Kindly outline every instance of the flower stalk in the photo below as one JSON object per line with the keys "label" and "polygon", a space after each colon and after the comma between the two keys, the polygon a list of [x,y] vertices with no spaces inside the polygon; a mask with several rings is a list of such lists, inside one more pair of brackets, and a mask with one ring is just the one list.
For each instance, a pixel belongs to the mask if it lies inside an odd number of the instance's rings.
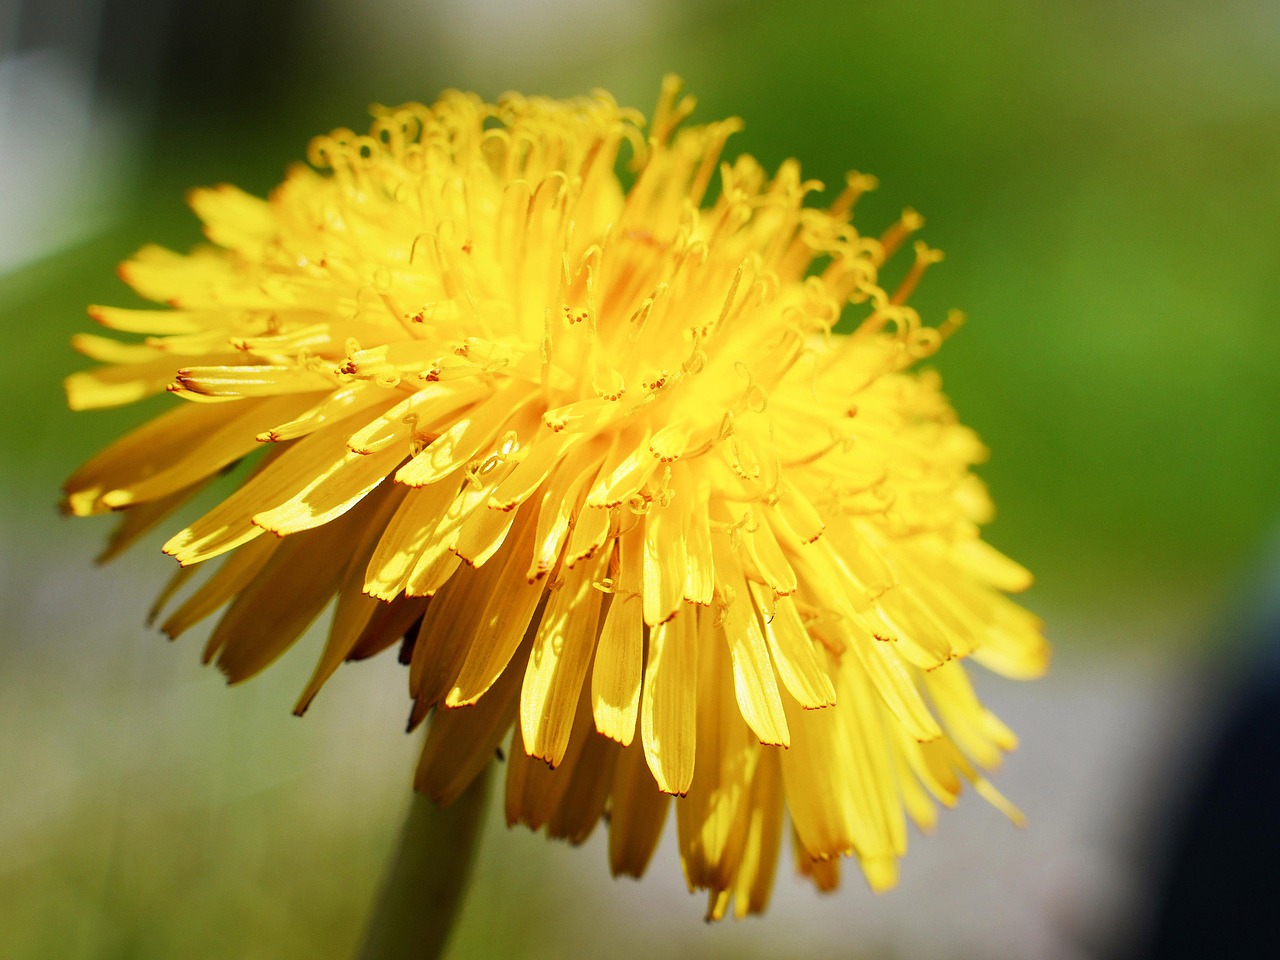
{"label": "flower stalk", "polygon": [[357,955],[358,960],[432,960],[442,956],[462,907],[476,855],[487,805],[489,776],[487,768],[453,804],[442,808],[415,790],[380,892],[371,911],[363,941]]}

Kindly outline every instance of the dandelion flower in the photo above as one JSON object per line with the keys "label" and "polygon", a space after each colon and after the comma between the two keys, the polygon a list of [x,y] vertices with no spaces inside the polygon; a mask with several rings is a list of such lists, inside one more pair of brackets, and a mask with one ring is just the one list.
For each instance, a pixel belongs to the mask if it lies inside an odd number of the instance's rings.
{"label": "dandelion flower", "polygon": [[267,667],[337,598],[325,647],[295,711],[301,713],[338,666],[399,644],[412,699],[410,728],[430,719],[414,786],[441,805],[455,800],[505,746],[507,819],[580,843],[606,815],[613,872],[641,875],[672,807],[688,885],[708,891],[710,917],[765,909],[788,814],[798,868],[823,890],[839,883],[839,857],[854,856],[875,890],[894,884],[910,820],[927,830],[967,784],[1017,817],[984,777],[1015,738],[976,698],[961,662],[966,657],[1011,678],[1040,674],[1048,657],[1038,621],[1005,596],[1030,584],[1029,574],[978,538],[992,507],[971,469],[985,449],[953,413],[934,372],[916,369],[959,320],[928,327],[905,301],[937,253],[920,243],[896,290],[878,285],[880,269],[922,221],[910,210],[878,238],[857,232],[851,210],[873,179],[855,173],[827,208],[805,203],[820,188],[788,160],[770,177],[752,157],[720,161],[738,120],[685,125],[693,104],[669,78],[650,124],[603,93],[570,101],[446,92],[433,106],[376,107],[369,135],[340,130],[312,142],[307,157],[265,201],[226,185],[190,194],[210,243],[186,255],[147,245],[119,269],[129,286],[165,309],[90,308],[95,320],[140,342],[79,335],[74,345],[101,365],[67,381],[73,408],[122,405],[168,389],[177,402],[85,464],[66,485],[65,509],[78,516],[125,510],[108,554],[122,548],[246,457],[252,461],[236,488],[163,546],[182,565],[165,601],[207,560],[225,559],[161,621],[172,638],[223,608],[203,653],[236,683]]}

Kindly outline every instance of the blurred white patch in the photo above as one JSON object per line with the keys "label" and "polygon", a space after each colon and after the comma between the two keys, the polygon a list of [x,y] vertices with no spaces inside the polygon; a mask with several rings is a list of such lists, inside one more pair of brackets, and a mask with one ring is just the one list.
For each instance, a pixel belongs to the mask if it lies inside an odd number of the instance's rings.
{"label": "blurred white patch", "polygon": [[514,57],[531,64],[555,63],[572,58],[584,42],[607,42],[639,33],[651,18],[652,4],[630,0],[486,0],[475,3],[453,3],[441,5],[440,20],[467,56],[503,60]]}
{"label": "blurred white patch", "polygon": [[46,49],[20,52],[0,58],[0,274],[79,241],[101,227],[117,199],[132,161],[126,118],[97,100],[88,71],[60,50]]}
{"label": "blurred white patch", "polygon": [[422,56],[424,37],[432,51],[445,51],[450,72],[473,73],[502,77],[570,65],[577,58],[594,60],[604,52],[633,44],[637,38],[651,36],[663,22],[663,4],[657,0],[448,0],[427,4],[415,0],[367,0],[359,5],[340,0],[328,0],[328,15],[319,19],[326,31],[341,37],[346,57],[352,53],[384,63],[413,63]]}

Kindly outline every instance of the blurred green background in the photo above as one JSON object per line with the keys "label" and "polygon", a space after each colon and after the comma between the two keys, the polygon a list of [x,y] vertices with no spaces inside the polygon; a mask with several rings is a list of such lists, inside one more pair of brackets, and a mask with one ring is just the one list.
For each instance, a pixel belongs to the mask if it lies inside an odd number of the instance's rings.
{"label": "blurred green background", "polygon": [[[77,2],[19,3],[0,48],[5,276],[0,277],[0,325],[9,347],[0,407],[4,754],[0,759],[0,955],[30,957],[342,957],[349,953],[404,801],[413,744],[401,735],[403,680],[392,662],[349,667],[303,723],[287,716],[314,645],[234,692],[197,666],[198,640],[167,650],[141,624],[150,593],[168,570],[154,539],[106,571],[90,567],[102,524],[59,522],[53,513],[60,479],[145,410],[70,415],[59,381],[84,363],[66,347],[90,302],[132,303],[113,266],[147,240],[185,248],[201,239],[181,196],[189,186],[227,181],[264,193],[318,131],[363,124],[368,103],[432,98],[445,86],[569,95],[600,86],[648,113],[663,72],[677,71],[700,100],[695,121],[737,114],[747,123],[728,151],[753,152],[769,168],[794,155],[809,175],[838,186],[849,168],[875,173],[883,186],[859,204],[858,225],[875,234],[908,205],[926,214],[925,239],[948,253],[913,300],[928,321],[959,306],[969,321],[936,358],[949,396],[994,452],[982,471],[1001,510],[988,538],[1039,576],[1027,603],[1047,618],[1063,667],[1042,688],[984,687],[996,711],[1025,715],[1022,781],[1034,800],[1064,768],[1082,776],[1115,766],[1133,812],[1197,735],[1198,706],[1211,701],[1216,668],[1242,653],[1232,641],[1277,528],[1280,482],[1280,324],[1280,7],[1260,1],[921,3],[556,0],[420,4],[406,0],[226,3],[90,2],[88,23],[60,33],[52,14],[74,16]],[[641,886],[607,882],[601,850],[573,851],[493,829],[454,956],[642,956],[658,948],[689,956],[772,955],[834,919],[854,956],[999,956],[985,939],[904,932],[919,910],[935,916],[938,881],[907,878],[900,892],[873,899],[853,877],[835,907],[780,877],[780,904],[767,920],[703,931],[669,856]],[[1093,914],[1070,898],[1099,875],[1067,867],[1028,910],[1051,916],[1041,934],[1082,953],[1010,952],[1020,956],[1099,956],[1131,934],[1138,920]],[[1009,787],[1059,847],[1014,838],[969,852],[1016,862],[993,889],[1026,885],[1018,859],[1068,855],[1084,814],[1058,829]],[[79,140],[58,141],[70,127],[33,90],[31,64],[54,62],[61,89],[81,94]],[[1114,868],[1124,904],[1140,915],[1142,867]],[[984,813],[963,811],[977,827],[944,817],[941,831],[1007,837]],[[1127,734],[1131,754],[1106,754],[1107,727],[1076,722],[1100,712]],[[1089,842],[1159,844],[1122,824]],[[943,877],[987,876],[990,861],[939,868]],[[1169,767],[1125,765],[1151,745]],[[1172,697],[1182,726],[1155,722]],[[68,177],[50,188],[39,174],[66,169]],[[1007,943],[1040,943],[1014,929]]]}

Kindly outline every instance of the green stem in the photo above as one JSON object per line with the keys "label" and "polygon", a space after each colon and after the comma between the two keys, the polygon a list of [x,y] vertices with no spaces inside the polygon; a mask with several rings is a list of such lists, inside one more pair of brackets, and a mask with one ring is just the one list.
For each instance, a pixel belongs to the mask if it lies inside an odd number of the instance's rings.
{"label": "green stem", "polygon": [[465,894],[486,807],[489,775],[488,768],[453,804],[443,809],[421,795],[414,793],[392,862],[370,916],[357,960],[433,960],[442,956]]}

